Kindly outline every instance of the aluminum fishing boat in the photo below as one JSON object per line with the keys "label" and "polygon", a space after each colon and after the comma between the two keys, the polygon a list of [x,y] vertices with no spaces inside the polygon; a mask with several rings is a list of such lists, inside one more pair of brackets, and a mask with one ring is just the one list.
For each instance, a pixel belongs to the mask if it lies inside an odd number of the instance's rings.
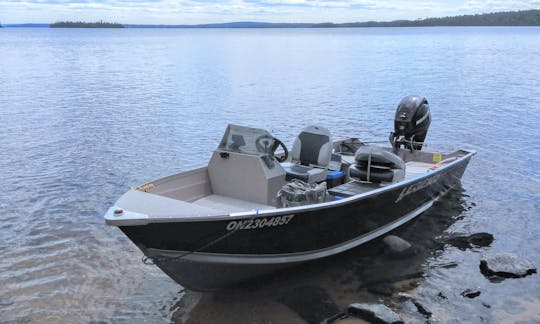
{"label": "aluminum fishing boat", "polygon": [[228,126],[220,143],[206,166],[166,177],[129,189],[105,214],[106,223],[120,228],[139,248],[145,256],[181,285],[189,289],[199,291],[215,290],[286,267],[330,256],[351,249],[380,236],[411,220],[432,206],[434,202],[458,184],[474,152],[466,150],[447,152],[429,152],[421,149],[431,121],[427,99],[417,96],[409,96],[402,99],[397,109],[389,147],[369,145],[356,138],[333,140],[330,130],[318,125],[307,126],[298,136],[289,152],[283,143],[265,130],[235,125]]}

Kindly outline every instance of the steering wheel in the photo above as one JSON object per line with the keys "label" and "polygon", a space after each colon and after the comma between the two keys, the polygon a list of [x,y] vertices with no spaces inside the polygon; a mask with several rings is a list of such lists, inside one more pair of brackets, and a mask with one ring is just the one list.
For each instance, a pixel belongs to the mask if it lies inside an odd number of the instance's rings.
{"label": "steering wheel", "polygon": [[[262,153],[268,153],[276,159],[280,163],[285,161],[288,157],[288,150],[283,142],[278,139],[268,135],[261,135],[256,139],[255,143],[258,151]],[[285,153],[280,157],[276,157],[275,154],[276,150],[281,146]],[[269,148],[270,143],[273,143],[271,147]]]}
{"label": "steering wheel", "polygon": [[[274,143],[272,147],[272,154],[276,159],[279,163],[286,161],[288,157],[289,153],[287,148],[283,142],[276,138],[274,138]],[[284,152],[283,155],[279,157],[275,156],[275,154],[276,150],[280,147],[280,145]]]}

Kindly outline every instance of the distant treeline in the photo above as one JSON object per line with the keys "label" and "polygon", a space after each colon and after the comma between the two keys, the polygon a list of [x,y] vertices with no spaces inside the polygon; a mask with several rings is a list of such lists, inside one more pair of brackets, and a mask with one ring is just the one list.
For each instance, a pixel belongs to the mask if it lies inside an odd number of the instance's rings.
{"label": "distant treeline", "polygon": [[278,23],[256,22],[237,22],[210,24],[186,25],[126,25],[126,27],[137,28],[322,28],[355,27],[415,27],[438,26],[540,26],[540,10],[528,10],[524,11],[502,12],[483,14],[469,15],[438,18],[430,18],[414,20],[401,20],[382,22],[373,21],[363,22],[343,23],[339,24],[335,23]]}
{"label": "distant treeline", "polygon": [[117,23],[110,23],[101,21],[99,22],[78,22],[67,21],[63,22],[56,22],[52,24],[49,25],[50,28],[124,28],[123,24]]}
{"label": "distant treeline", "polygon": [[415,27],[438,26],[536,26],[540,25],[540,10],[527,10],[525,11],[501,12],[482,14],[457,16],[438,18],[430,18],[414,20],[400,20],[385,22],[378,22],[374,21],[338,24],[329,23],[316,24],[312,26],[321,28],[330,27]]}
{"label": "distant treeline", "polygon": [[123,25],[119,23],[95,22],[76,22],[70,21],[60,22],[56,22],[52,24],[7,24],[3,27],[38,27],[65,28],[177,28],[327,28],[350,27],[418,27],[441,26],[540,26],[540,10],[527,10],[521,11],[501,12],[482,14],[435,18],[429,18],[413,20],[400,20],[381,22],[375,21],[344,23],[279,23],[257,22],[236,22],[209,24],[187,25],[153,25],[133,24]]}

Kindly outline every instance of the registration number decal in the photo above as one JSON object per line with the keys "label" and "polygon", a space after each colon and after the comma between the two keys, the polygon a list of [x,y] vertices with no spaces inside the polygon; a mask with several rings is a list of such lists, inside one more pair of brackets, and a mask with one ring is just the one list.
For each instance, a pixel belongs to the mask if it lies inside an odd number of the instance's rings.
{"label": "registration number decal", "polygon": [[226,228],[228,231],[239,230],[261,229],[267,227],[274,227],[279,226],[286,225],[294,218],[294,214],[289,215],[279,216],[268,218],[259,218],[244,220],[235,221],[231,221],[228,223]]}

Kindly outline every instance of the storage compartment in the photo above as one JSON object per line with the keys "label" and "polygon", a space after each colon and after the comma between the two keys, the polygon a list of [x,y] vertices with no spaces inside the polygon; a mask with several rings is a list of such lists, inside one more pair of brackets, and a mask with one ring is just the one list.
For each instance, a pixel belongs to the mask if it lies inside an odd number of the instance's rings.
{"label": "storage compartment", "polygon": [[327,175],[327,179],[326,184],[327,182],[327,188],[332,188],[340,185],[344,182],[345,173],[341,171],[332,171],[328,170]]}

